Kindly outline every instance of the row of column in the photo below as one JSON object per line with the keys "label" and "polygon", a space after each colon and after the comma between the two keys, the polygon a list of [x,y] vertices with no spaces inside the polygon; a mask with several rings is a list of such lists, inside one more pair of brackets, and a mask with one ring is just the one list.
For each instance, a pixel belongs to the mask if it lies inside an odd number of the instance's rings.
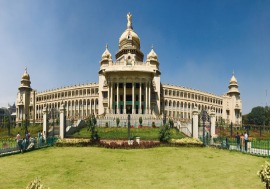
{"label": "row of column", "polygon": [[[66,109],[67,111],[67,117],[74,116],[76,116],[76,112],[77,114],[78,112],[77,116],[80,118],[81,118],[85,115],[83,114],[86,113],[86,116],[91,115],[93,114],[91,113],[97,114],[97,104],[95,99],[94,103],[93,105],[91,101],[89,106],[86,102],[86,105],[78,105],[78,109],[75,104],[73,107],[72,105],[70,106],[67,105]],[[39,110],[36,110],[37,113],[36,118],[37,120],[41,119],[42,112],[41,106]],[[53,108],[60,110],[60,106],[57,105],[57,106]],[[42,106],[45,107],[45,105]],[[84,107],[85,106],[87,107]]]}
{"label": "row of column", "polygon": [[[141,114],[142,112],[142,98],[141,100],[142,92],[142,83],[144,83],[144,88],[145,94],[144,99],[145,97],[145,113],[148,114],[150,113],[151,93],[151,82],[139,82],[139,112],[137,113]],[[116,102],[117,106],[116,107],[116,113],[119,114],[120,114],[120,110],[119,99],[120,95],[119,90],[119,84],[120,82],[109,82],[108,102],[108,106],[109,112],[113,114],[114,112],[113,102],[114,96],[114,89],[113,87],[115,83],[116,85],[116,96],[117,94]],[[132,83],[132,114],[135,114],[135,88],[136,82],[132,82],[131,85]],[[126,94],[127,96],[126,90],[126,86],[127,82],[122,82],[120,83],[123,83],[123,99],[124,105],[123,110],[123,114],[125,114],[127,113],[126,108]]]}
{"label": "row of column", "polygon": [[[80,106],[79,104],[78,108],[75,106],[71,106],[71,109],[70,106],[67,106],[66,111],[67,109],[67,117],[74,116],[76,116],[77,111],[78,113],[78,115],[77,116],[81,118],[85,115],[84,114],[85,112],[87,117],[88,113],[88,110],[90,110],[89,115],[91,115],[93,113],[96,115],[97,111],[96,113],[96,108],[97,106],[95,101],[93,106],[91,102],[89,106],[86,102],[86,108],[84,108],[84,105]],[[90,107],[89,109],[87,108]],[[93,109],[93,112],[92,111]]]}

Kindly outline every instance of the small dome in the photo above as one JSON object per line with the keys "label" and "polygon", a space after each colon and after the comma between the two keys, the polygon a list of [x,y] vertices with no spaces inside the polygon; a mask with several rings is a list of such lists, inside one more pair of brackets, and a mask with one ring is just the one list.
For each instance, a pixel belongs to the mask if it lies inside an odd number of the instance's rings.
{"label": "small dome", "polygon": [[237,81],[234,75],[234,71],[230,80],[230,85],[233,84],[237,85]]}
{"label": "small dome", "polygon": [[106,48],[103,54],[102,55],[102,59],[111,59],[112,58],[111,54],[108,49],[108,45],[106,45]]}
{"label": "small dome", "polygon": [[25,71],[23,75],[22,76],[22,80],[30,80],[30,76],[29,75],[27,72],[27,68],[25,68]]}
{"label": "small dome", "polygon": [[147,54],[147,59],[153,59],[157,60],[158,59],[157,55],[154,50],[153,47],[152,48],[148,55]]}

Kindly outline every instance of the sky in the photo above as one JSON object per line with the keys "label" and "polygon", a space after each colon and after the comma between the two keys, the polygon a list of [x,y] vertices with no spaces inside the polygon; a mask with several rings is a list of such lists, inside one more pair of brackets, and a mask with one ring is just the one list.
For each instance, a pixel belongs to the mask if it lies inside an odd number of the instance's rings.
{"label": "sky", "polygon": [[127,21],[126,14],[131,11],[133,28],[140,38],[141,50],[146,58],[153,45],[160,63],[161,77],[161,82],[183,86],[219,95],[227,93],[230,79],[233,71],[238,82],[243,106],[243,114],[249,113],[253,107],[269,105],[270,83],[270,1],[264,0],[228,0],[224,1],[208,0],[182,0],[176,1],[170,0],[126,1],[122,0],[106,1],[100,0],[94,1],[82,0],[78,1],[74,0],[27,0],[23,1],[9,0],[0,0],[0,107],[4,107],[15,102],[22,75],[26,66],[31,79],[31,87],[39,92],[60,87],[91,82],[98,82],[98,74],[101,57],[107,43],[113,58],[118,49],[119,38],[126,28]]}

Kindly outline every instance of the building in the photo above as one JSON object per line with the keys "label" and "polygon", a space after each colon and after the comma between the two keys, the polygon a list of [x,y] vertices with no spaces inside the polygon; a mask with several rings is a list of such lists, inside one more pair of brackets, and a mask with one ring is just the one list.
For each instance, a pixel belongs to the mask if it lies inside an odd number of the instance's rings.
{"label": "building", "polygon": [[33,122],[42,122],[43,114],[43,110],[45,107],[49,110],[59,110],[61,104],[65,103],[67,119],[72,120],[84,119],[93,114],[97,115],[100,120],[110,120],[118,117],[126,119],[126,114],[131,114],[135,120],[139,117],[148,118],[152,120],[162,120],[164,115],[178,121],[187,122],[191,121],[193,108],[197,106],[199,111],[203,109],[210,110],[214,110],[216,114],[216,120],[224,119],[228,123],[241,124],[242,116],[242,105],[237,81],[233,73],[227,94],[220,96],[185,87],[160,83],[161,71],[159,68],[160,63],[153,47],[148,54],[144,62],[144,54],[140,49],[140,38],[134,30],[132,23],[132,16],[129,12],[127,16],[127,27],[120,37],[119,42],[119,48],[114,61],[107,45],[104,52],[101,57],[98,83],[90,83],[64,87],[40,92],[33,90],[32,91],[30,77],[26,69],[23,75],[16,102],[17,124],[27,119]]}

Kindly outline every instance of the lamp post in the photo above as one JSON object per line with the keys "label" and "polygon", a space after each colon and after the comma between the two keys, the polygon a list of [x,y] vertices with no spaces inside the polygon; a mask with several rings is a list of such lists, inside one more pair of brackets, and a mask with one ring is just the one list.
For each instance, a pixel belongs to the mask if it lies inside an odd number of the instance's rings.
{"label": "lamp post", "polygon": [[128,139],[130,142],[130,114],[128,114]]}

